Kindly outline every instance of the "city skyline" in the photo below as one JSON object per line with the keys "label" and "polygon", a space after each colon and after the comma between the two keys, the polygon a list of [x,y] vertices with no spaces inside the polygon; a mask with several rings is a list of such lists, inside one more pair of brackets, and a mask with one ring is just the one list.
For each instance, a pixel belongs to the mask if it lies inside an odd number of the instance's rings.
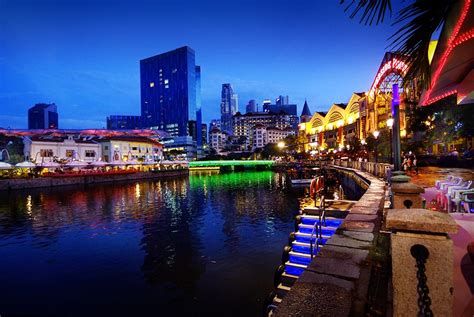
{"label": "city skyline", "polygon": [[[193,47],[199,56],[197,62],[202,68],[202,101],[203,123],[219,117],[220,91],[222,83],[231,83],[242,104],[254,98],[261,108],[263,98],[272,100],[280,95],[289,95],[301,113],[305,98],[313,111],[326,111],[332,103],[347,102],[353,92],[368,90],[387,45],[386,39],[393,29],[388,23],[375,27],[365,27],[350,19],[338,3],[315,4],[304,0],[290,3],[286,1],[263,1],[256,4],[244,0],[228,17],[239,17],[240,23],[223,23],[219,15],[222,10],[215,1],[203,1],[181,8],[179,3],[160,2],[156,3],[142,2],[137,6],[122,0],[103,17],[102,12],[107,7],[107,1],[61,3],[55,2],[3,1],[0,16],[4,22],[1,39],[0,66],[2,70],[0,81],[0,100],[4,109],[0,115],[0,127],[27,128],[27,109],[37,103],[56,103],[65,128],[106,127],[105,119],[109,114],[126,115],[139,115],[140,96],[139,79],[139,60],[186,45]],[[167,14],[179,11],[186,23],[175,22]],[[279,26],[278,15],[283,12],[282,19],[292,19],[292,26]],[[146,22],[152,13],[161,19],[158,25]],[[197,10],[209,18],[204,24],[196,14]],[[224,33],[233,36],[230,44],[221,38]],[[81,17],[75,25],[70,25],[68,21],[76,17]],[[125,17],[130,28],[120,24]],[[334,57],[338,62],[328,63]]]}

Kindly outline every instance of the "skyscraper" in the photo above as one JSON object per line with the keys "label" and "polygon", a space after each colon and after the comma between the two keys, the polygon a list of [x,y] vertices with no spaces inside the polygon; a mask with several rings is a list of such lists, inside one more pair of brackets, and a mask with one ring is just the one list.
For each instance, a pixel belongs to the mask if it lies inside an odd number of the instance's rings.
{"label": "skyscraper", "polygon": [[193,140],[197,141],[198,129],[197,128],[197,111],[200,106],[200,93],[197,91],[200,87],[200,68],[195,66],[195,52],[188,45],[174,50],[144,59],[140,61],[141,110],[141,114],[143,122],[143,127],[159,129],[167,132],[172,136],[192,136]]}
{"label": "skyscraper", "polygon": [[39,103],[34,106],[28,110],[28,129],[58,129],[58,118],[57,107],[54,103],[50,104]]}
{"label": "skyscraper", "polygon": [[252,99],[251,101],[250,99],[246,107],[246,113],[253,113],[257,112],[257,106],[255,100]]}
{"label": "skyscraper", "polygon": [[230,83],[226,83],[222,85],[221,98],[220,111],[221,109],[221,120],[222,130],[228,133],[232,133],[232,117],[238,110],[238,96],[233,91],[232,87]]}

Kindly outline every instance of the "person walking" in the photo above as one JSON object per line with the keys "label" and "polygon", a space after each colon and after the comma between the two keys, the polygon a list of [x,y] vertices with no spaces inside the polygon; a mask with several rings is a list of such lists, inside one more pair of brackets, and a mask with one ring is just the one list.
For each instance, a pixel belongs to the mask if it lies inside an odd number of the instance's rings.
{"label": "person walking", "polygon": [[417,160],[416,155],[413,155],[413,159],[412,163],[415,171],[418,176],[418,171]]}

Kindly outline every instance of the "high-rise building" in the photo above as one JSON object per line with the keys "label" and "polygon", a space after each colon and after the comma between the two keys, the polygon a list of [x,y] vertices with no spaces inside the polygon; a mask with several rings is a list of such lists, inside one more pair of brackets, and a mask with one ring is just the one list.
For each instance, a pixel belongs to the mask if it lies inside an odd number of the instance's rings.
{"label": "high-rise building", "polygon": [[257,112],[257,108],[256,101],[252,99],[253,100],[249,100],[248,104],[246,106],[246,113],[255,113]]}
{"label": "high-rise building", "polygon": [[232,87],[230,83],[226,83],[222,85],[221,98],[220,111],[221,109],[221,120],[222,130],[228,133],[232,133],[232,116],[236,114],[238,110],[238,96],[233,91]]}
{"label": "high-rise building", "polygon": [[195,66],[195,52],[188,45],[174,50],[144,59],[140,61],[141,110],[141,114],[144,127],[157,129],[166,131],[171,136],[192,136],[194,141],[198,141],[198,137],[197,120],[197,111],[200,110],[200,94],[198,90],[200,87],[200,68]]}
{"label": "high-rise building", "polygon": [[196,66],[195,69],[196,91],[196,139],[198,151],[202,149],[203,142],[202,144],[202,111],[201,90],[201,70],[200,66]]}
{"label": "high-rise building", "polygon": [[141,116],[131,115],[112,115],[107,117],[107,129],[116,130],[122,130],[141,129],[142,125]]}
{"label": "high-rise building", "polygon": [[207,124],[203,123],[201,125],[202,144],[202,145],[206,145],[208,143],[207,132]]}
{"label": "high-rise building", "polygon": [[58,118],[57,107],[54,103],[50,104],[39,103],[34,106],[28,110],[28,129],[58,129]]}
{"label": "high-rise building", "polygon": [[289,103],[289,97],[287,96],[279,95],[281,96],[277,97],[275,101],[276,105],[288,105]]}

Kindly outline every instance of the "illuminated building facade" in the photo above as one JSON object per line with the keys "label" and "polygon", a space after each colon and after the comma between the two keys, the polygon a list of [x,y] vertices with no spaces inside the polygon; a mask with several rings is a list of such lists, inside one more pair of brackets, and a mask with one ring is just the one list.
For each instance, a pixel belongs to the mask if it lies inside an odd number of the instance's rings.
{"label": "illuminated building facade", "polygon": [[151,139],[143,137],[129,137],[123,136],[121,137],[111,137],[107,139],[98,139],[96,143],[100,144],[102,156],[102,160],[106,162],[119,161],[125,161],[134,159],[142,161],[149,160],[160,161],[163,157],[163,145],[160,143]]}
{"label": "illuminated building facade", "polygon": [[302,122],[299,126],[299,140],[303,140],[301,150],[308,151],[313,148],[331,150],[344,147],[351,142],[354,137],[361,141],[375,131],[387,129],[387,120],[392,117],[391,110],[391,90],[393,84],[399,84],[401,88],[400,121],[401,137],[406,136],[406,127],[405,108],[407,103],[416,104],[419,93],[413,83],[402,86],[404,75],[408,67],[403,61],[403,57],[392,53],[386,53],[384,57],[369,92],[354,93],[347,104],[333,104],[328,112],[315,112],[309,122]]}
{"label": "illuminated building facade", "polygon": [[195,66],[195,54],[194,50],[187,46],[168,52],[144,59],[140,61],[141,112],[144,127],[157,129],[166,131],[170,136],[192,136],[195,141],[197,138],[196,128],[197,112],[200,101],[200,96],[197,90],[200,86],[200,68]]}
{"label": "illuminated building facade", "polygon": [[57,136],[46,135],[42,136],[23,136],[24,152],[24,156],[30,158],[39,164],[45,160],[50,161],[54,158],[59,159],[75,159],[82,160],[86,162],[91,162],[99,159],[102,154],[102,150],[101,145],[87,137],[73,136],[74,135]]}
{"label": "illuminated building facade", "polygon": [[234,92],[232,87],[230,83],[226,83],[222,85],[220,110],[221,112],[221,129],[228,133],[232,133],[233,129],[232,124],[232,118],[238,111],[238,96]]}

